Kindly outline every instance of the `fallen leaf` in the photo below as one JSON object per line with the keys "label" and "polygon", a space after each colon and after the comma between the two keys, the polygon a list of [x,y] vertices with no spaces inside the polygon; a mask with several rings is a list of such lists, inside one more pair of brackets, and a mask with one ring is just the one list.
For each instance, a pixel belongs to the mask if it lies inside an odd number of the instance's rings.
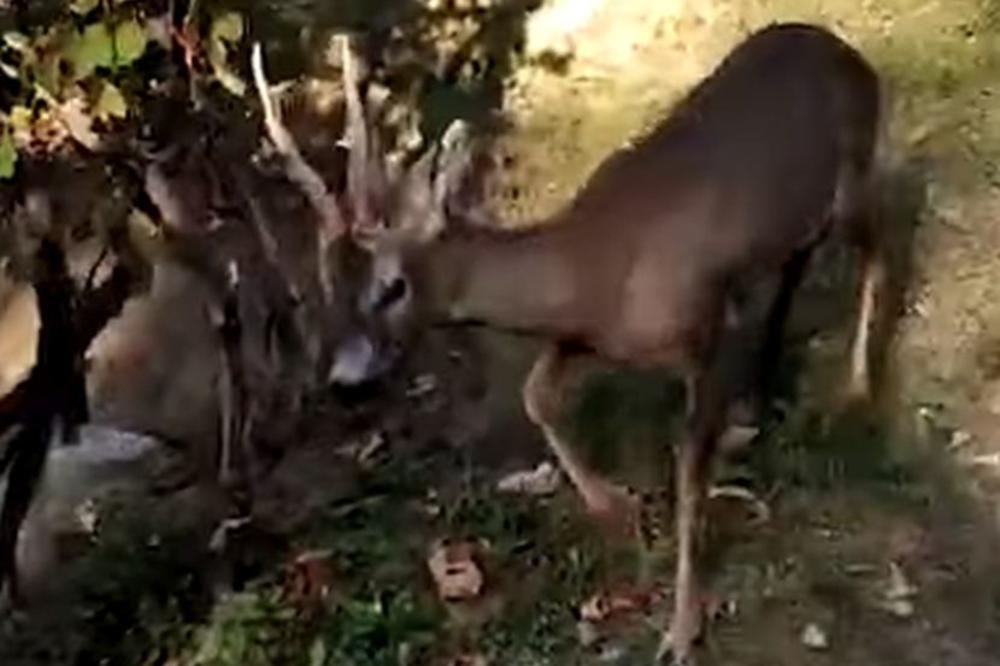
{"label": "fallen leaf", "polygon": [[60,105],[58,110],[60,119],[72,137],[79,143],[90,150],[97,150],[100,145],[100,139],[92,128],[93,119],[87,109],[86,102],[81,98],[75,97]]}
{"label": "fallen leaf", "polygon": [[224,519],[215,529],[209,540],[208,548],[210,552],[218,554],[224,552],[228,546],[229,534],[245,527],[250,524],[252,518],[248,516]]}
{"label": "fallen leaf", "polygon": [[803,645],[811,650],[818,651],[823,651],[828,649],[830,645],[828,636],[816,623],[809,623],[803,630],[800,639]]}
{"label": "fallen leaf", "polygon": [[905,599],[899,599],[895,600],[888,600],[879,605],[882,609],[895,616],[901,618],[909,618],[913,616],[915,612],[915,607],[912,601]]}
{"label": "fallen leaf", "polygon": [[469,541],[453,542],[442,540],[432,546],[427,565],[434,581],[440,598],[445,601],[468,600],[479,596],[483,590],[484,578],[482,571],[476,561],[477,545]]}
{"label": "fallen leaf", "polygon": [[658,591],[627,586],[615,589],[598,592],[585,601],[580,608],[580,616],[583,620],[595,623],[601,623],[628,615],[647,612],[659,597]]}
{"label": "fallen leaf", "polygon": [[333,555],[331,550],[314,550],[301,553],[286,567],[284,585],[285,594],[290,603],[301,612],[315,612],[323,606],[331,593],[334,579]]}
{"label": "fallen leaf", "polygon": [[889,576],[882,597],[876,605],[891,614],[901,618],[910,618],[915,612],[915,606],[912,600],[918,590],[906,577],[901,567],[895,562],[889,562]]}
{"label": "fallen leaf", "polygon": [[910,583],[902,569],[896,562],[890,562],[889,566],[890,570],[889,581],[886,592],[886,599],[905,599],[914,596],[918,590],[914,585]]}
{"label": "fallen leaf", "polygon": [[561,482],[561,476],[559,470],[549,462],[545,461],[532,470],[525,470],[512,473],[499,480],[496,487],[499,492],[513,493],[537,496],[551,495],[556,492]]}
{"label": "fallen leaf", "polygon": [[747,503],[754,514],[754,523],[766,523],[770,521],[771,515],[770,507],[754,493],[748,489],[741,486],[733,485],[712,486],[707,493],[710,500],[721,499],[728,499],[741,501]]}
{"label": "fallen leaf", "polygon": [[746,448],[758,435],[760,431],[758,427],[743,425],[731,424],[723,433],[720,437],[717,445],[721,451],[728,453],[732,453]]}
{"label": "fallen leaf", "polygon": [[361,446],[357,456],[357,463],[363,467],[368,468],[373,467],[378,458],[387,452],[387,440],[384,434],[379,431],[375,431],[369,436],[368,441]]}

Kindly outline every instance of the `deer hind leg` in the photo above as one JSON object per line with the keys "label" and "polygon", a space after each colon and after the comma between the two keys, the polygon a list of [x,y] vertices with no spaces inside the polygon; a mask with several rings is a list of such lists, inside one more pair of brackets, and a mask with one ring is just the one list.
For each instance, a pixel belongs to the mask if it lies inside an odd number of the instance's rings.
{"label": "deer hind leg", "polygon": [[759,431],[758,425],[763,416],[774,389],[774,380],[783,345],[785,328],[794,296],[804,276],[814,245],[810,245],[794,252],[782,268],[780,284],[769,308],[760,345],[753,354],[750,367],[752,374],[746,391],[735,398],[728,415],[730,424],[720,438],[719,447],[723,452],[732,452],[743,448],[755,438]]}
{"label": "deer hind leg", "polygon": [[530,420],[541,429],[548,445],[556,457],[560,466],[584,501],[590,514],[613,527],[632,532],[638,529],[639,504],[625,488],[615,485],[589,468],[558,433],[555,426],[561,406],[561,390],[564,386],[572,353],[553,344],[536,361],[524,385],[522,394],[526,412]]}
{"label": "deer hind leg", "polygon": [[836,215],[845,226],[852,244],[860,250],[861,257],[862,277],[859,292],[859,305],[857,321],[850,352],[850,372],[846,388],[848,399],[869,399],[872,394],[872,381],[870,367],[871,334],[877,315],[878,299],[885,286],[887,269],[883,235],[878,227],[875,202],[874,177],[869,174],[847,180],[838,193],[838,202],[835,207]]}
{"label": "deer hind leg", "polygon": [[877,301],[885,280],[885,266],[879,254],[870,247],[863,250],[862,278],[859,299],[859,311],[850,354],[850,373],[847,389],[847,396],[852,399],[869,399],[872,394],[872,384],[869,354],[873,324],[876,316]]}

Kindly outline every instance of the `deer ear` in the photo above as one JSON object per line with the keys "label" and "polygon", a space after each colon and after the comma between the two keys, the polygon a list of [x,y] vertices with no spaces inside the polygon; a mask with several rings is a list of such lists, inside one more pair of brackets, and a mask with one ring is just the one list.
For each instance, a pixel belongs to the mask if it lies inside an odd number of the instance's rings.
{"label": "deer ear", "polygon": [[486,181],[492,163],[482,152],[475,149],[470,126],[462,120],[456,120],[447,129],[440,142],[440,151],[434,185],[435,197],[438,206],[452,222],[459,221],[477,226],[494,226],[495,220],[487,206]]}
{"label": "deer ear", "polygon": [[433,182],[438,150],[438,146],[433,146],[422,155],[408,170],[401,182],[396,204],[396,212],[394,226],[407,234],[411,234],[420,240],[428,240],[437,236],[444,230],[445,222],[444,212],[435,203]]}
{"label": "deer ear", "polygon": [[465,121],[455,120],[447,129],[441,139],[434,184],[434,196],[436,205],[444,209],[453,201],[472,171],[471,129]]}
{"label": "deer ear", "polygon": [[462,120],[456,120],[447,129],[439,142],[422,156],[410,169],[404,182],[399,203],[400,227],[415,232],[419,239],[425,240],[439,236],[453,220],[469,220],[482,217],[463,201],[463,196],[473,175],[474,160],[470,126]]}

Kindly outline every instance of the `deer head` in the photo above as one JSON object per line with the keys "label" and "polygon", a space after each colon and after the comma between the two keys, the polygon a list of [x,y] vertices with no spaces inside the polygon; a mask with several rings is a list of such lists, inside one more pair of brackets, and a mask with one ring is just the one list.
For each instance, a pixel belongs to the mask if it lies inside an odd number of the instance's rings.
{"label": "deer head", "polygon": [[482,211],[467,203],[470,184],[475,170],[470,127],[461,120],[453,122],[439,140],[415,160],[409,168],[392,168],[381,150],[377,135],[369,126],[376,114],[365,110],[359,90],[355,57],[345,39],[343,57],[346,108],[345,142],[349,148],[348,195],[352,212],[349,230],[354,246],[363,250],[365,267],[350,296],[359,326],[336,350],[329,375],[331,383],[356,384],[375,378],[392,366],[399,355],[401,345],[420,318],[420,304],[415,296],[420,290],[421,271],[418,264],[425,247],[446,233],[452,219],[482,217]]}

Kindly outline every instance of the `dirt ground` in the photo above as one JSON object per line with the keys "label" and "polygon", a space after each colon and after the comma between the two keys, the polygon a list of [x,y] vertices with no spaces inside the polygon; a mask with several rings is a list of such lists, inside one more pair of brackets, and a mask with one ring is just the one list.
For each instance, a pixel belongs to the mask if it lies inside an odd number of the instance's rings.
{"label": "dirt ground", "polygon": [[[506,94],[514,125],[499,141],[505,175],[496,194],[510,224],[532,224],[567,200],[605,155],[641,132],[748,31],[774,20],[810,20],[830,25],[866,54],[887,81],[891,118],[884,208],[909,280],[878,408],[861,413],[836,410],[834,393],[843,373],[854,286],[851,258],[833,251],[818,264],[795,305],[780,413],[746,455],[719,466],[719,478],[750,487],[769,504],[770,520],[756,522],[740,503],[715,503],[709,544],[712,588],[718,611],[699,663],[735,665],[915,664],[988,665],[1000,660],[1000,369],[1000,279],[1000,29],[1000,6],[993,0],[786,1],[560,0],[546,3],[527,26],[528,64],[516,72]],[[505,495],[493,489],[502,474],[538,464],[548,452],[520,412],[519,384],[535,350],[532,343],[487,333],[472,340],[434,335],[402,380],[375,404],[337,402],[318,408],[301,430],[301,448],[281,464],[258,512],[294,553],[322,549],[331,565],[329,613],[316,618],[289,609],[284,570],[265,566],[248,588],[213,605],[200,591],[205,568],[181,537],[154,523],[115,513],[107,523],[120,529],[72,567],[79,600],[78,636],[65,646],[40,649],[44,625],[17,625],[19,640],[0,647],[0,662],[199,664],[650,664],[669,603],[672,551],[668,529],[652,547],[610,540],[583,519],[574,496],[564,487],[544,498]],[[679,387],[661,375],[600,375],[586,383],[565,428],[600,467],[636,487],[654,491],[668,486],[669,444],[677,435]],[[481,540],[485,591],[470,603],[438,602],[424,562],[432,543],[444,536]],[[664,593],[638,608],[592,622],[580,617],[585,602],[598,592],[634,600],[628,582]]]}

